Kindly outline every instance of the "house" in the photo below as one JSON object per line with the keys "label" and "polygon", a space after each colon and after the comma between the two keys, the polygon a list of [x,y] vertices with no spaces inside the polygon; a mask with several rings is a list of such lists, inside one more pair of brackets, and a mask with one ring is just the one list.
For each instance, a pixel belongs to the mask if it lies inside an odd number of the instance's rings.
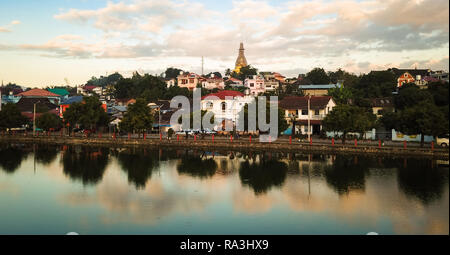
{"label": "house", "polygon": [[44,113],[52,113],[59,116],[59,106],[51,102],[48,98],[42,97],[43,98],[31,97],[22,97],[17,103],[16,105],[20,112],[31,121],[32,121],[35,115],[36,119]]}
{"label": "house", "polygon": [[[329,112],[337,105],[331,96],[302,96],[304,97],[296,96],[288,96],[279,101],[279,107],[283,109],[285,113],[285,117],[288,123],[293,123],[295,134],[301,133],[306,135],[308,131],[308,118],[311,127],[310,134],[319,134],[322,129],[322,121]],[[308,109],[308,99],[309,101],[309,112]]]}
{"label": "house", "polygon": [[250,96],[246,96],[242,93],[238,91],[225,90],[219,92],[206,95],[201,98],[201,109],[204,110],[213,112],[214,117],[222,120],[222,126],[214,129],[218,130],[225,128],[224,124],[228,121],[234,125],[237,125],[238,115],[246,104],[253,103],[254,97]]}
{"label": "house", "polygon": [[339,88],[344,85],[340,82],[339,82],[335,84],[326,84],[302,85],[298,85],[299,90],[303,91],[304,95],[319,96],[324,96],[328,94],[328,90],[334,88]]}
{"label": "house", "polygon": [[397,87],[401,87],[404,84],[410,83],[414,83],[418,86],[422,87],[427,85],[427,83],[424,79],[424,77],[432,75],[431,74],[431,70],[429,69],[401,69],[393,68],[388,70],[394,73],[397,78]]}
{"label": "house", "polygon": [[32,89],[25,91],[18,94],[16,95],[24,98],[47,98],[51,103],[55,104],[59,104],[61,99],[59,95],[43,89]]}
{"label": "house", "polygon": [[212,89],[218,89],[223,90],[225,86],[225,84],[222,78],[220,77],[214,76],[214,74],[211,74],[211,77],[208,77],[202,80],[201,83],[203,88],[211,90]]}
{"label": "house", "polygon": [[167,133],[170,128],[171,128],[175,131],[177,131],[181,130],[181,125],[177,123],[176,124],[170,123],[171,118],[173,114],[179,108],[174,108],[170,107],[170,101],[168,100],[157,100],[149,103],[148,105],[152,111],[155,115],[158,114],[158,118],[154,122],[153,127],[158,129],[163,133]]}
{"label": "house", "polygon": [[280,74],[281,73],[274,72],[273,74],[275,79],[279,81],[277,82],[284,83],[286,78],[286,77]]}
{"label": "house", "polygon": [[431,77],[440,81],[447,82],[449,82],[449,73],[441,70],[442,71],[436,71],[431,73]]}
{"label": "house", "polygon": [[385,97],[387,98],[375,98],[371,99],[371,104],[373,115],[374,113],[377,117],[378,118],[382,117],[383,113],[387,111],[391,111],[392,112],[394,111],[394,107],[393,98]]}
{"label": "house", "polygon": [[169,88],[176,85],[176,78],[169,78],[171,79],[165,78],[164,81],[166,83],[166,87]]}
{"label": "house", "polygon": [[181,74],[177,76],[178,86],[181,88],[188,88],[189,90],[193,90],[198,86],[196,85],[200,84],[201,76],[198,75],[194,73],[190,73],[189,72],[185,73],[181,73]]}
{"label": "house", "polygon": [[240,80],[233,77],[230,77],[226,82],[226,84],[232,87],[243,87],[244,85],[243,86],[243,81]]}
{"label": "house", "polygon": [[[281,79],[284,83],[284,76],[282,76],[278,73],[266,72],[262,72],[260,73],[264,78],[264,87],[265,91],[263,92],[267,92],[274,91],[279,88],[280,81]],[[280,78],[281,76],[282,78],[282,79]]]}
{"label": "house", "polygon": [[261,75],[252,75],[245,79],[244,84],[245,87],[247,88],[246,93],[247,95],[251,95],[256,96],[260,94],[260,93],[264,93],[265,91],[264,77]]}

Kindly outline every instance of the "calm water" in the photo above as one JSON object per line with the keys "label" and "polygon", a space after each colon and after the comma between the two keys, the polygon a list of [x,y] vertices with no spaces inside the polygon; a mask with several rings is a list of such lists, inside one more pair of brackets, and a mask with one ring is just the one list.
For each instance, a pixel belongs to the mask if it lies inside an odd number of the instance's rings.
{"label": "calm water", "polygon": [[369,157],[291,154],[220,153],[186,150],[117,149],[105,148],[32,145],[0,145],[0,234],[63,234],[74,231],[83,234],[363,234],[374,231],[383,234],[449,234],[449,168],[441,162],[424,159],[393,159]]}

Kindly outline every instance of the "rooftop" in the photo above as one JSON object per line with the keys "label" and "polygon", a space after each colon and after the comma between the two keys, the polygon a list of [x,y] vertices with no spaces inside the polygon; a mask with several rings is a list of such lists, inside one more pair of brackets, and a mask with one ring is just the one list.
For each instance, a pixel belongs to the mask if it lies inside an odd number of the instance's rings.
{"label": "rooftop", "polygon": [[[303,109],[307,109],[308,107],[308,97],[306,96],[301,97],[299,96],[288,96],[279,101],[279,106],[284,109],[292,110]],[[312,96],[310,102],[310,108],[313,109],[321,109],[325,108],[328,103],[333,98],[330,96]]]}
{"label": "rooftop", "polygon": [[18,96],[29,97],[60,97],[60,95],[56,94],[46,90],[42,89],[32,89],[18,94]]}
{"label": "rooftop", "polygon": [[231,98],[238,97],[244,97],[244,95],[242,92],[230,90],[224,90],[219,92],[206,95],[202,97],[202,100],[207,97],[213,96],[217,97],[222,100],[225,100],[226,97],[233,97]]}

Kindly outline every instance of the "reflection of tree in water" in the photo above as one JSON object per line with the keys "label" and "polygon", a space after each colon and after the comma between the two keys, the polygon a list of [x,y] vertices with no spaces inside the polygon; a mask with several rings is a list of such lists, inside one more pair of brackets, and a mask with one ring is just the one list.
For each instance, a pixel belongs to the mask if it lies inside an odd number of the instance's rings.
{"label": "reflection of tree in water", "polygon": [[266,160],[263,158],[259,163],[255,162],[250,163],[248,160],[241,163],[239,172],[240,180],[243,185],[247,185],[253,189],[256,195],[263,194],[270,190],[271,187],[274,186],[281,187],[285,181],[288,169],[287,164],[274,159],[270,160]]}
{"label": "reflection of tree in water", "polygon": [[108,154],[109,152],[107,148],[102,148],[80,147],[76,148],[71,146],[63,154],[62,160],[63,166],[63,172],[72,179],[77,180],[81,180],[83,184],[95,184],[99,182],[102,178],[105,170],[108,163]]}
{"label": "reflection of tree in water", "polygon": [[25,151],[18,147],[15,147],[8,145],[4,146],[0,146],[0,167],[7,173],[12,173],[17,170],[17,169],[20,165],[22,161],[23,160],[27,157],[28,153],[29,152]]}
{"label": "reflection of tree in water", "polygon": [[36,147],[35,155],[36,159],[36,161],[45,165],[47,165],[54,161],[57,156],[58,150],[57,151],[57,146],[51,145],[40,145]]}
{"label": "reflection of tree in water", "polygon": [[190,155],[186,152],[181,158],[177,166],[177,170],[179,174],[184,174],[203,179],[204,178],[208,178],[212,177],[215,173],[218,166],[214,159],[210,158],[203,158],[205,154],[198,155],[196,156]]}
{"label": "reflection of tree in water", "polygon": [[368,158],[364,157],[343,155],[336,155],[333,165],[329,166],[325,166],[325,178],[328,184],[332,186],[340,195],[344,194],[349,193],[350,190],[365,190],[365,179],[369,172],[368,170],[369,164],[373,161]]}
{"label": "reflection of tree in water", "polygon": [[156,150],[142,150],[144,149],[137,150],[133,149],[129,149],[119,153],[117,157],[119,163],[121,167],[128,175],[128,181],[134,184],[137,189],[144,189],[148,180],[150,179],[152,174],[152,170],[160,164],[157,158],[159,152]]}
{"label": "reflection of tree in water", "polygon": [[424,204],[429,204],[434,201],[440,199],[448,182],[449,175],[448,168],[436,167],[432,168],[430,160],[420,159],[409,159],[405,163],[402,159],[398,163],[397,180],[400,188],[406,195],[417,198]]}

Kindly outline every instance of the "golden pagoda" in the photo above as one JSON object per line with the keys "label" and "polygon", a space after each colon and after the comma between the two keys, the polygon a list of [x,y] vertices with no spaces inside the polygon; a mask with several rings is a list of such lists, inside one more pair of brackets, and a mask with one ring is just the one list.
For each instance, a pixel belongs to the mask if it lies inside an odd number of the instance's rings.
{"label": "golden pagoda", "polygon": [[244,49],[242,41],[240,44],[239,53],[239,54],[236,61],[235,66],[234,72],[239,73],[241,68],[246,66],[248,65],[244,54]]}

